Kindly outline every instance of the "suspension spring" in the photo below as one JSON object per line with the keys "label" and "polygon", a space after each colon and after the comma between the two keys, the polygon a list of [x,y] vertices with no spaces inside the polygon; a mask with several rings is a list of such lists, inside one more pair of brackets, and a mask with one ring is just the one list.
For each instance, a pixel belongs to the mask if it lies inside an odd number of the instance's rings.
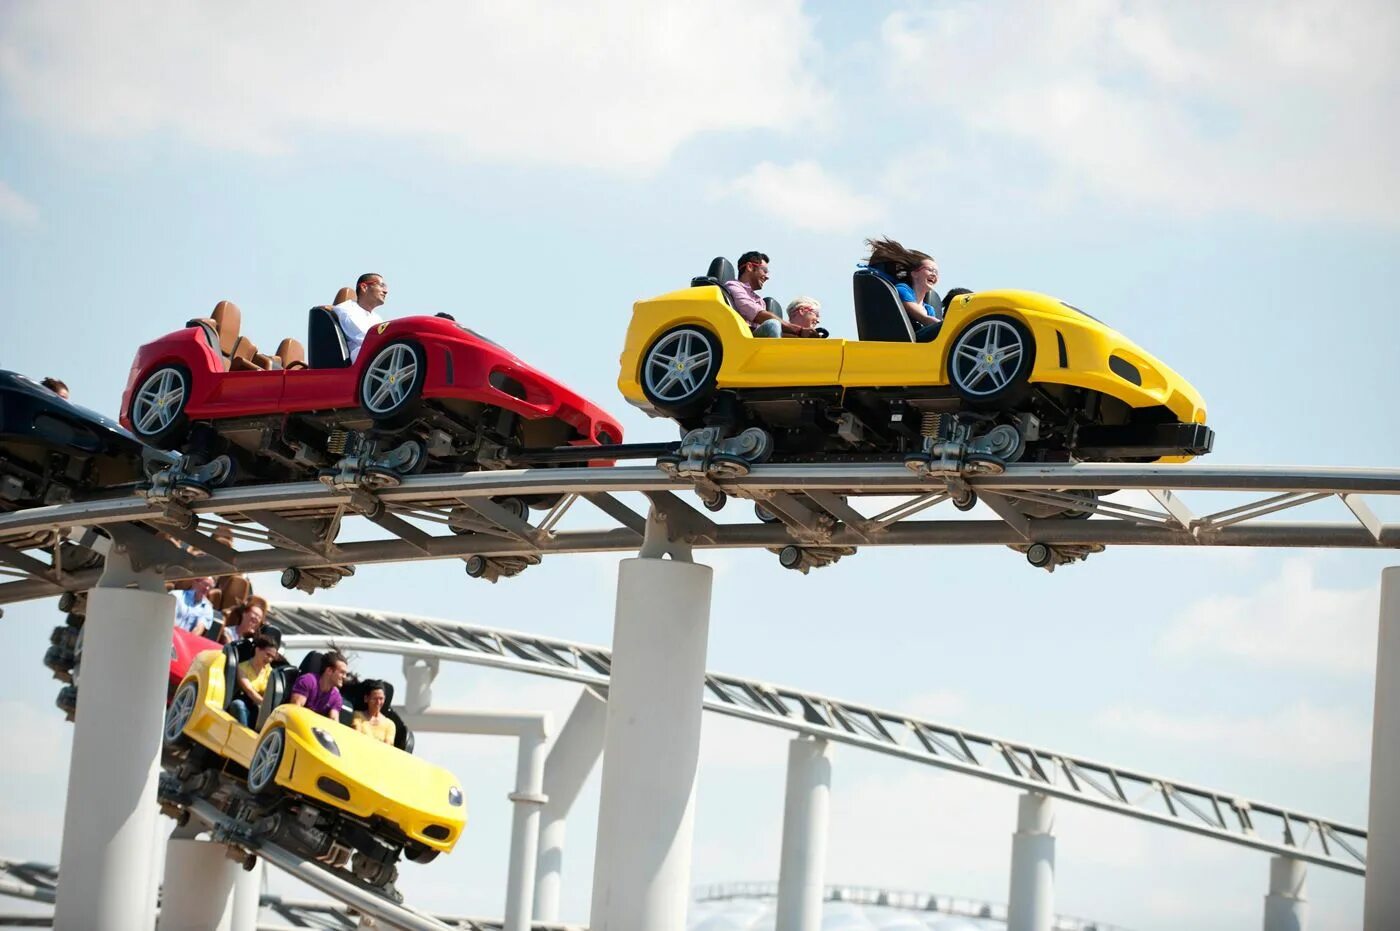
{"label": "suspension spring", "polygon": [[942,422],[943,414],[935,412],[923,412],[921,422],[921,435],[928,438],[938,438]]}
{"label": "suspension spring", "polygon": [[329,453],[336,455],[343,455],[345,451],[350,432],[343,430],[334,430],[330,435],[328,439],[326,448]]}

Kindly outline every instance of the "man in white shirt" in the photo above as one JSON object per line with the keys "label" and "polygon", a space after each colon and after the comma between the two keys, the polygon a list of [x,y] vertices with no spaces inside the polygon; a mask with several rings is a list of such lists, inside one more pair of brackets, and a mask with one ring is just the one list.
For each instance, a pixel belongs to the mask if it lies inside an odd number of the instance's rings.
{"label": "man in white shirt", "polygon": [[336,305],[332,308],[345,334],[352,364],[357,357],[366,334],[372,326],[383,322],[382,318],[373,311],[385,303],[387,296],[387,286],[381,274],[367,273],[360,276],[356,285],[356,297]]}

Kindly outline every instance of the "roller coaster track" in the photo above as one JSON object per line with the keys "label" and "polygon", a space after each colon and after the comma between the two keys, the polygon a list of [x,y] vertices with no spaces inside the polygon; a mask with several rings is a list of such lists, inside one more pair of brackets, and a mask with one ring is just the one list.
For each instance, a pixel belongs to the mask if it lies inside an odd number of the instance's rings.
{"label": "roller coaster track", "polygon": [[[1366,836],[1364,829],[1228,793],[944,724],[765,683],[710,672],[706,677],[704,706],[707,710],[872,751],[1092,807],[1152,823],[1358,875],[1364,875]],[[268,617],[284,631],[286,647],[318,647],[332,641],[341,649],[462,662],[546,676],[606,689],[612,658],[604,648],[478,626],[462,625],[396,613],[300,604],[275,604]]]}
{"label": "roller coaster track", "polygon": [[[147,564],[162,567],[167,578],[295,569],[311,582],[300,587],[327,587],[358,564],[434,559],[534,559],[551,554],[637,550],[647,518],[616,496],[626,493],[644,494],[682,540],[696,548],[824,548],[846,554],[866,546],[967,545],[1086,547],[1121,545],[1400,548],[1400,524],[1382,522],[1367,499],[1400,494],[1400,469],[1101,464],[1014,464],[1000,475],[917,474],[899,464],[759,465],[743,477],[703,480],[709,490],[762,503],[779,521],[718,522],[675,493],[696,487],[653,466],[551,468],[408,477],[390,490],[338,489],[314,482],[233,487],[187,505],[153,502],[138,496],[36,508],[0,514],[0,574],[13,580],[0,584],[0,604],[91,588],[100,573],[97,558],[75,543],[95,530],[138,548]],[[970,490],[998,517],[993,520],[911,519]],[[533,525],[498,503],[505,498],[525,495],[562,496],[549,513]],[[339,542],[342,521],[352,518],[374,539]],[[1321,515],[1330,503],[1329,522],[1279,520],[1278,514],[1306,509]],[[593,526],[579,527],[585,507],[571,514],[567,530],[559,522],[579,499],[592,506]],[[1090,513],[1093,520],[1027,516],[1048,511]],[[1130,491],[1142,492],[1127,503],[1093,496]],[[212,538],[222,527],[241,545],[231,547]],[[866,500],[890,496],[904,498],[892,507]],[[1193,501],[1220,492],[1209,508]],[[169,537],[200,553],[170,544]]]}

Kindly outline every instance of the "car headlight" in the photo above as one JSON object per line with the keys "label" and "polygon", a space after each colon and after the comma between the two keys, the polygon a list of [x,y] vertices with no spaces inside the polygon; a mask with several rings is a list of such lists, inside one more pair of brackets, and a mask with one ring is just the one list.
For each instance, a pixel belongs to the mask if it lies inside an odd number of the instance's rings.
{"label": "car headlight", "polygon": [[448,798],[449,804],[455,807],[459,807],[463,805],[463,793],[459,787],[453,786],[448,790]]}
{"label": "car headlight", "polygon": [[335,756],[340,756],[340,750],[334,738],[327,732],[319,728],[312,727],[312,732],[320,745]]}

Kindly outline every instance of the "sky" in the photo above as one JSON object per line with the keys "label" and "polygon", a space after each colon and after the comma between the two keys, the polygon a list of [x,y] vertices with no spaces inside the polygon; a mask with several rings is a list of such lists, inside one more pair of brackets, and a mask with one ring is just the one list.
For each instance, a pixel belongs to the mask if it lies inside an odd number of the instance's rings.
{"label": "sky", "polygon": [[[231,298],[259,346],[304,334],[306,311],[367,270],[385,274],[391,314],[449,311],[620,416],[629,440],[671,439],[674,427],[629,408],[614,386],[631,302],[683,286],[716,255],[758,249],[772,256],[768,294],[817,296],[832,335],[854,337],[847,283],[867,237],[887,234],[938,257],[945,287],[1024,288],[1061,297],[1113,325],[1186,376],[1206,398],[1217,441],[1210,464],[1395,466],[1400,460],[1392,350],[1400,341],[1392,274],[1400,255],[1399,7],[1388,3],[840,2],[430,3],[60,4],[15,0],[0,6],[0,272],[7,287],[0,367],[66,380],[79,403],[114,415],[134,349]],[[708,667],[911,713],[1365,825],[1379,570],[1400,561],[1385,551],[1115,549],[1046,575],[1006,548],[871,549],[802,577],[763,552],[703,553],[716,570]],[[835,753],[828,880],[1005,900],[1015,792],[838,747]],[[1061,803],[1056,816],[1058,910],[1142,930],[1257,926],[1268,879],[1267,856]],[[395,609],[608,645],[618,556],[555,557],[498,586],[465,578],[459,563],[367,567],[317,602]],[[49,601],[7,606],[0,630],[12,677],[0,713],[19,752],[0,760],[0,857],[57,860],[70,738],[40,659],[58,612]],[[786,736],[753,725],[706,721],[692,874],[698,883],[777,878]],[[456,852],[429,867],[408,866],[401,888],[420,906],[459,913],[501,913],[514,750],[497,739],[424,736],[419,751],[463,776],[473,819]],[[436,691],[443,705],[548,710],[561,722],[577,690],[504,673],[450,666]],[[587,920],[598,775],[576,806],[565,863],[564,919]],[[1310,868],[1311,928],[1358,926],[1361,880]],[[363,656],[364,670],[397,676],[393,661]]]}

